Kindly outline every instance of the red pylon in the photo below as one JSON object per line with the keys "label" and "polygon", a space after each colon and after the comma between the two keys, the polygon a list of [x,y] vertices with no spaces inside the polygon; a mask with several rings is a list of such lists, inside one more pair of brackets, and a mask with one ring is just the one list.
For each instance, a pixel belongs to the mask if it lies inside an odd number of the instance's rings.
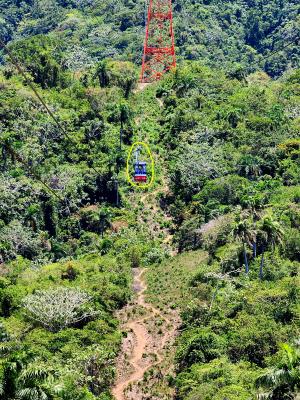
{"label": "red pylon", "polygon": [[171,69],[176,67],[176,62],[173,25],[172,0],[150,0],[148,11],[146,30],[146,34],[144,46],[144,51],[141,76],[141,82],[143,83],[152,82],[160,79],[163,74]]}

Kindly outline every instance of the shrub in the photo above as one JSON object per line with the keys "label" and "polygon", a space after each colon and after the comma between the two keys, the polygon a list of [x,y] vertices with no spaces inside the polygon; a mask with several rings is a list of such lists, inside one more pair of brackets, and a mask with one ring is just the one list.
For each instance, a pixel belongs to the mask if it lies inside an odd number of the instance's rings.
{"label": "shrub", "polygon": [[292,228],[286,233],[285,240],[285,246],[284,248],[286,256],[291,260],[299,261],[300,257],[300,234],[298,229]]}
{"label": "shrub", "polygon": [[28,293],[28,289],[24,286],[20,285],[10,285],[4,289],[0,289],[0,315],[6,317],[10,316],[12,312],[18,308],[21,303],[23,297]]}
{"label": "shrub", "polygon": [[175,190],[181,190],[184,196],[188,198],[200,191],[207,180],[215,178],[223,174],[225,170],[225,164],[224,155],[218,146],[210,146],[205,143],[200,145],[182,145],[179,149],[176,161],[171,171],[171,177]]}
{"label": "shrub", "polygon": [[17,255],[21,255],[30,259],[31,259],[39,253],[41,243],[40,241],[31,229],[23,226],[19,221],[15,220],[1,230],[0,239],[0,259],[7,260],[14,259]]}
{"label": "shrub", "polygon": [[[204,326],[207,322],[209,319],[209,308],[203,301],[199,301],[195,300],[193,301],[187,305],[186,309],[183,310],[182,315],[182,319],[185,327],[186,326]],[[203,290],[207,292],[208,292],[208,289],[207,285],[202,285]],[[207,299],[208,297],[208,293],[207,294]]]}
{"label": "shrub", "polygon": [[179,369],[188,367],[196,363],[206,363],[222,355],[224,344],[224,339],[207,329],[201,329],[199,328],[188,331],[186,335],[182,335],[181,339],[181,343],[179,347],[176,355],[176,359]]}
{"label": "shrub", "polygon": [[209,222],[205,224],[201,227],[198,232],[201,237],[201,239],[204,249],[208,250],[210,253],[214,253],[217,247],[224,245],[228,240],[229,233],[231,232],[234,219],[233,214],[227,214],[214,219]]}
{"label": "shrub", "polygon": [[242,263],[242,246],[238,243],[231,243],[218,248],[215,255],[216,259],[219,261],[221,269],[224,272],[232,271],[237,269],[241,267]]}
{"label": "shrub", "polygon": [[200,226],[203,220],[197,216],[195,217],[191,217],[185,220],[182,224],[180,228],[178,233],[179,249],[180,252],[184,250],[189,250],[193,249],[194,250],[201,247],[201,235],[199,235]]}
{"label": "shrub", "polygon": [[157,248],[153,248],[146,254],[145,259],[145,261],[146,265],[157,264],[161,263],[165,255],[163,251],[161,249]]}
{"label": "shrub", "polygon": [[246,189],[250,185],[248,180],[242,177],[235,175],[231,175],[219,178],[207,182],[202,191],[193,198],[203,203],[213,199],[217,201],[222,204],[230,204],[234,205],[239,203],[241,197],[244,193]]}
{"label": "shrub", "polygon": [[80,210],[80,219],[81,227],[85,230],[91,231],[94,232],[99,233],[100,229],[100,215],[99,210],[95,207],[87,207]]}
{"label": "shrub", "polygon": [[103,60],[97,66],[95,75],[98,79],[101,87],[116,86],[120,87],[124,92],[124,96],[127,98],[135,86],[136,85],[137,77],[135,68],[133,64],[129,62],[122,62],[120,61],[116,62],[113,60]]}
{"label": "shrub", "polygon": [[34,82],[41,84],[42,88],[52,87],[56,86],[63,81],[62,69],[59,63],[61,54],[61,43],[58,41],[44,35],[36,35],[36,36],[17,41],[11,46],[13,52],[17,59],[22,60],[27,66],[28,71],[30,72]]}
{"label": "shrub", "polygon": [[141,249],[137,246],[131,246],[128,250],[129,261],[131,265],[132,268],[136,268],[140,267],[141,259]]}
{"label": "shrub", "polygon": [[244,362],[235,364],[230,363],[226,357],[222,357],[219,359],[215,359],[205,364],[195,364],[186,372],[180,373],[177,378],[177,386],[179,389],[178,393],[179,395],[178,399],[193,400],[217,400],[248,400],[253,398],[254,392],[249,383],[253,375],[255,379],[257,375],[256,370],[251,370],[249,363]]}
{"label": "shrub", "polygon": [[229,353],[231,361],[236,362],[242,359],[255,363],[260,366],[263,366],[265,357],[273,353],[277,350],[277,343],[280,337],[280,332],[278,326],[273,319],[261,314],[257,317],[241,312],[235,320],[230,334],[228,346],[229,345],[228,353]]}

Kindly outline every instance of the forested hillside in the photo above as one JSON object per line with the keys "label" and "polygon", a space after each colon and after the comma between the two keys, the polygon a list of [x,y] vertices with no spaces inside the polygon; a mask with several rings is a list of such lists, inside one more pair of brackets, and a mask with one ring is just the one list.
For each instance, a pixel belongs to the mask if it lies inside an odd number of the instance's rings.
{"label": "forested hillside", "polygon": [[[0,36],[8,47],[1,52],[0,85],[0,398],[4,400],[134,400],[203,400],[298,399],[300,392],[299,305],[300,222],[300,107],[299,6],[298,1],[175,1],[174,5],[178,68],[143,89],[138,82],[144,27],[144,1],[0,1]],[[155,181],[149,189],[134,189],[126,179],[126,160],[131,145],[139,139],[148,143],[155,161]],[[140,346],[137,328],[144,337],[144,345]],[[120,371],[124,364],[126,368],[125,379]],[[135,353],[135,347],[140,350],[140,360]]]}
{"label": "forested hillside", "polygon": [[[299,6],[298,0],[271,0],[267,2],[262,0],[240,0],[236,1],[210,0],[195,1],[187,0],[177,0],[174,4],[174,11],[176,38],[179,59],[200,60],[213,67],[221,67],[233,73],[244,71],[251,72],[263,67],[270,76],[278,76],[288,68],[299,66],[299,42],[295,40],[300,35]],[[145,2],[141,0],[72,0],[68,1],[52,0],[39,1],[27,0],[22,2],[15,0],[0,0],[0,35],[6,41],[23,39],[39,34],[49,35],[59,41],[63,49],[62,66],[76,71],[107,57],[139,63],[141,59],[145,20]],[[292,45],[285,47],[286,43],[292,41]]]}

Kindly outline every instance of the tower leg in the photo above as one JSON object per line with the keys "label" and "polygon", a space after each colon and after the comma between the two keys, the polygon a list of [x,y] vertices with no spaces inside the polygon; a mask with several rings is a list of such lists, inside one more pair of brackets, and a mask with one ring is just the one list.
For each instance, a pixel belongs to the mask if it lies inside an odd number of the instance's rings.
{"label": "tower leg", "polygon": [[141,77],[141,83],[146,83],[158,80],[167,72],[171,69],[176,67],[175,43],[174,38],[173,24],[172,1],[170,0],[150,0],[147,17],[146,33],[145,37],[144,48]]}

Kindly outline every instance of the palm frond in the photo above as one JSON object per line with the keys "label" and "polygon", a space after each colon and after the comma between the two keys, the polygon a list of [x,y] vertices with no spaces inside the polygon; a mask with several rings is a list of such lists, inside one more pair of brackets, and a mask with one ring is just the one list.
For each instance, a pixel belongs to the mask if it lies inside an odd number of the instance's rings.
{"label": "palm frond", "polygon": [[4,393],[4,387],[3,382],[0,382],[0,395],[3,395]]}
{"label": "palm frond", "polygon": [[25,383],[26,382],[40,381],[44,380],[48,377],[49,373],[47,370],[35,366],[31,366],[22,371],[19,378],[21,382]]}
{"label": "palm frond", "polygon": [[260,387],[271,388],[275,387],[285,382],[289,381],[289,371],[285,369],[269,369],[268,372],[261,375],[257,378],[256,383],[256,387]]}
{"label": "palm frond", "polygon": [[271,400],[272,392],[264,392],[266,393],[261,393],[257,395],[257,400]]}
{"label": "palm frond", "polygon": [[47,395],[43,390],[35,388],[24,388],[19,390],[18,390],[16,394],[16,400],[48,400],[48,396]]}

